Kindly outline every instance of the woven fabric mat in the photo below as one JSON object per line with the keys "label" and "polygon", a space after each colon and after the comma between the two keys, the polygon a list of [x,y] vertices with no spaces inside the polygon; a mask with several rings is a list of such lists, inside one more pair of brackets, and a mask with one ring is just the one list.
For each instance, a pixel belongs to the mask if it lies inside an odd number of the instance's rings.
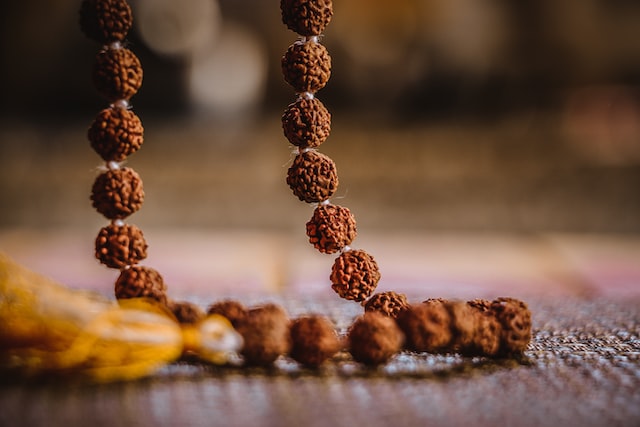
{"label": "woven fabric mat", "polygon": [[[480,426],[640,426],[640,299],[622,301],[569,299],[555,300],[541,299],[528,301],[534,316],[534,335],[525,358],[520,361],[496,361],[452,355],[400,354],[386,366],[376,369],[364,369],[342,355],[318,372],[301,369],[292,361],[282,358],[271,370],[205,366],[183,363],[171,364],[152,377],[134,382],[100,385],[81,384],[60,380],[38,383],[4,382],[0,387],[0,426],[287,426]],[[356,304],[281,301],[293,316],[303,313],[318,312],[331,316],[342,332],[360,311]]]}

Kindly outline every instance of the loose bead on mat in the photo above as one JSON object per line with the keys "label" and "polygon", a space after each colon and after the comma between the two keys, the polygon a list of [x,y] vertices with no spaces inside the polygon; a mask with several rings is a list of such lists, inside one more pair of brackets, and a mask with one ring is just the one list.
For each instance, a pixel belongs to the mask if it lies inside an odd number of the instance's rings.
{"label": "loose bead on mat", "polygon": [[261,306],[252,308],[248,311],[246,316],[239,322],[236,329],[242,335],[244,342],[241,352],[245,364],[251,366],[269,366],[280,356],[286,354],[290,348],[289,317],[283,308],[274,304],[266,304]]}
{"label": "loose bead on mat", "polygon": [[444,304],[436,303],[423,303],[411,305],[408,309],[401,312],[398,316],[396,320],[406,338],[405,344],[408,349],[419,352],[428,352],[435,353],[447,350],[452,340],[451,321],[449,312]]}
{"label": "loose bead on mat", "polygon": [[392,318],[376,312],[367,312],[355,319],[349,330],[347,337],[349,351],[355,360],[366,365],[370,365],[374,366],[386,363],[396,354],[401,350],[404,337],[396,323]]}
{"label": "loose bead on mat", "polygon": [[216,314],[221,315],[229,320],[234,328],[247,316],[248,310],[242,303],[236,300],[228,299],[212,303],[207,309],[207,315]]}
{"label": "loose bead on mat", "polygon": [[387,292],[376,293],[364,302],[364,309],[366,312],[373,311],[386,315],[393,318],[396,318],[400,312],[407,309],[409,305],[406,295],[392,291],[385,291]]}
{"label": "loose bead on mat", "polygon": [[339,351],[341,344],[339,339],[332,324],[326,317],[318,315],[306,315],[293,320],[290,326],[291,348],[289,354],[290,357],[302,365],[313,368],[319,367],[323,363]]}

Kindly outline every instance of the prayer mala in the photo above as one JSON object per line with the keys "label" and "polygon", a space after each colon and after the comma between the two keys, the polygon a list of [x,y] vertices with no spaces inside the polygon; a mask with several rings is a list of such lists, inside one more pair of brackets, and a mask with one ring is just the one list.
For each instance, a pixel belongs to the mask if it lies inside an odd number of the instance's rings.
{"label": "prayer mala", "polygon": [[363,303],[374,291],[380,278],[378,266],[373,257],[364,250],[354,250],[350,246],[357,234],[355,218],[348,208],[332,204],[329,199],[336,191],[339,181],[334,161],[327,156],[318,152],[317,148],[327,140],[331,127],[331,114],[314,94],[326,86],[331,74],[331,58],[327,50],[320,42],[320,37],[333,16],[332,0],[281,0],[282,23],[301,37],[287,49],[281,61],[284,80],[294,88],[297,98],[285,111],[282,117],[283,134],[294,147],[296,156],[288,170],[286,180],[294,195],[304,202],[316,205],[312,217],[306,225],[306,232],[310,243],[321,253],[331,254],[340,253],[333,265],[330,276],[332,289],[342,298]]}
{"label": "prayer mala", "polygon": [[143,146],[144,130],[140,119],[131,109],[130,100],[142,86],[143,72],[142,66],[135,53],[125,47],[127,35],[132,26],[133,17],[130,5],[124,0],[83,0],[80,9],[80,27],[87,37],[101,44],[102,48],[96,56],[92,73],[93,84],[97,90],[109,103],[108,107],[99,112],[88,131],[88,138],[91,146],[105,163],[101,168],[102,172],[95,180],[90,197],[94,208],[111,222],[100,230],[95,243],[95,257],[107,267],[121,270],[115,285],[115,295],[117,299],[143,297],[152,299],[162,304],[170,304],[162,276],[153,268],[138,265],[147,255],[147,244],[142,231],[137,227],[123,221],[140,209],[144,200],[143,180],[132,168],[122,167],[121,163]]}

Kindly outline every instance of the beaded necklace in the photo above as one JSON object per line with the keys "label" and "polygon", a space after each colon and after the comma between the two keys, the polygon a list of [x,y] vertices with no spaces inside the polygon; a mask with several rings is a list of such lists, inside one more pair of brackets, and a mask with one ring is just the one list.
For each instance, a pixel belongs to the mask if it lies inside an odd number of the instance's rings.
{"label": "beaded necklace", "polygon": [[[306,233],[311,244],[322,254],[337,254],[330,272],[331,287],[342,298],[364,305],[365,314],[356,319],[347,333],[347,348],[356,361],[372,365],[385,363],[405,345],[406,349],[422,352],[456,352],[477,356],[521,355],[530,339],[531,325],[529,311],[525,303],[509,298],[463,302],[430,299],[413,306],[408,303],[405,295],[390,291],[373,294],[381,277],[376,260],[368,252],[350,247],[357,234],[355,218],[349,209],[330,202],[339,184],[335,162],[317,149],[327,140],[331,130],[331,114],[316,95],[327,83],[331,75],[331,56],[319,40],[333,16],[333,0],[281,0],[282,21],[300,37],[288,48],[281,61],[283,78],[295,90],[296,100],[287,107],[282,117],[283,134],[295,148],[295,157],[287,171],[286,182],[299,201],[315,205],[312,217],[306,224]],[[80,25],[86,36],[102,44],[93,68],[93,85],[110,104],[98,114],[87,134],[91,145],[105,163],[93,185],[91,199],[94,208],[111,222],[100,230],[95,245],[95,256],[103,264],[120,272],[115,284],[115,295],[118,300],[143,297],[168,307],[181,323],[198,323],[205,313],[194,304],[173,301],[167,297],[167,288],[161,276],[155,269],[138,264],[146,258],[147,245],[141,229],[124,221],[140,209],[144,200],[142,180],[132,168],[122,166],[122,162],[141,147],[144,139],[141,121],[132,110],[129,101],[141,87],[143,71],[137,56],[126,47],[126,37],[132,25],[132,11],[126,0],[83,0],[80,12]],[[282,307],[269,304],[248,310],[235,300],[211,304],[206,313],[224,315],[245,339],[241,354],[248,365],[270,365],[281,355],[288,354],[303,365],[317,366],[341,349],[338,339],[328,320],[320,316],[302,316],[290,322]]]}

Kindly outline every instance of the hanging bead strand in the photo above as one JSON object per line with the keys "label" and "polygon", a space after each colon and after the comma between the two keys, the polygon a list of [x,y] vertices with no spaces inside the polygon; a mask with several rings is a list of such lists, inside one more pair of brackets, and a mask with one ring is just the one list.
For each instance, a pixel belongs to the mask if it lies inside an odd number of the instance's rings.
{"label": "hanging bead strand", "polygon": [[80,9],[80,27],[87,37],[101,44],[102,48],[96,56],[92,72],[93,83],[99,94],[109,102],[108,107],[99,112],[88,131],[88,137],[91,147],[105,162],[93,185],[90,199],[94,208],[111,222],[100,230],[95,242],[95,256],[103,265],[121,271],[114,287],[116,299],[146,297],[164,304],[168,303],[165,284],[161,275],[154,269],[138,264],[147,257],[147,244],[142,231],[136,226],[123,221],[140,209],[144,201],[143,181],[133,168],[121,166],[123,162],[143,145],[144,129],[138,116],[132,110],[129,102],[142,86],[143,70],[140,61],[132,51],[125,47],[127,35],[132,26],[133,18],[131,7],[125,0],[83,0]]}
{"label": "hanging bead strand", "polygon": [[326,141],[331,131],[331,114],[314,94],[326,86],[331,74],[331,58],[325,46],[320,43],[320,37],[333,16],[332,0],[280,0],[283,23],[301,37],[286,50],[281,62],[284,80],[292,86],[298,98],[287,107],[282,117],[284,135],[296,149],[296,156],[287,173],[286,181],[295,196],[304,202],[317,205],[310,220],[306,223],[306,232],[310,243],[321,253],[331,254],[340,253],[333,265],[330,276],[332,288],[340,297],[358,302],[364,302],[374,291],[380,278],[377,262],[364,250],[354,250],[350,246],[357,233],[355,218],[348,208],[332,204],[330,199],[337,189],[339,181],[335,164],[329,157],[317,151],[318,147]]}

